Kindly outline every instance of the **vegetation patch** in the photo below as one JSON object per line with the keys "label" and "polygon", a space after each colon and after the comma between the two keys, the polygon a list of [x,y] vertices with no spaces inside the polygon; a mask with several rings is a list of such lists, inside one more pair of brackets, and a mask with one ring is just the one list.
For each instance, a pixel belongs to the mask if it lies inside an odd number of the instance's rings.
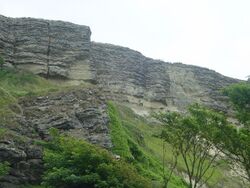
{"label": "vegetation patch", "polygon": [[[143,117],[137,115],[129,108],[123,105],[120,105],[116,103],[109,102],[109,108],[111,105],[116,112],[116,118],[120,119],[121,127],[126,137],[130,155],[133,156],[133,160],[130,161],[138,170],[140,174],[150,178],[155,186],[155,187],[159,187],[163,186],[163,170],[166,176],[169,175],[171,167],[173,164],[173,148],[170,143],[165,142],[165,152],[163,152],[163,141],[159,136],[163,129],[163,125],[154,121],[150,121]],[[215,168],[212,177],[208,180],[207,185],[210,187],[216,187],[225,186],[231,188],[233,188],[242,184],[242,180],[236,177],[229,177],[228,174],[230,171],[230,167],[229,163],[225,160],[219,160],[215,161],[221,164]],[[173,176],[170,181],[168,187],[187,187],[186,183],[180,178],[187,174],[185,164],[178,155],[178,163],[173,173]],[[209,174],[212,170],[212,169],[207,172],[209,173],[203,177],[208,178]],[[117,143],[114,138],[113,143]],[[209,164],[206,161],[205,164]]]}
{"label": "vegetation patch", "polygon": [[123,187],[132,188],[146,188],[151,186],[149,180],[139,175],[134,167],[122,159],[118,161],[107,151],[84,141],[63,135],[59,135],[57,130],[51,129],[52,140],[43,144],[44,148],[44,154],[45,172],[42,185],[46,187],[65,187],[78,188],[82,187],[97,188]]}
{"label": "vegetation patch", "polygon": [[[25,71],[20,70],[8,69],[2,68],[4,69],[0,69],[0,122],[0,126],[7,125],[13,125],[12,118],[13,113],[21,113],[21,108],[18,104],[18,99],[21,97],[28,97],[40,95],[43,95],[49,92],[54,92],[63,89],[61,86],[57,86],[48,80],[41,77]],[[13,108],[10,107],[12,104]]]}
{"label": "vegetation patch", "polygon": [[1,162],[0,165],[0,177],[1,177],[8,174],[10,169],[9,163],[7,162]]}
{"label": "vegetation patch", "polygon": [[[152,182],[152,187],[163,187],[163,168],[160,157],[158,155],[161,151],[160,148],[157,154],[153,151],[149,143],[153,140],[154,142],[156,138],[159,143],[157,141],[157,147],[161,147],[161,143],[160,139],[153,136],[154,133],[158,135],[161,126],[157,125],[150,125],[145,119],[134,114],[132,110],[124,106],[119,105],[109,101],[108,106],[110,120],[111,138],[114,145],[112,151],[119,155],[127,161],[134,165],[138,171],[142,176],[150,178]],[[169,185],[174,188],[175,187],[186,187],[186,185],[180,177],[174,175]],[[164,172],[169,173],[168,169],[166,167]],[[124,140],[121,144],[121,137]],[[124,148],[124,151],[119,151]],[[121,148],[118,151],[117,148]],[[117,130],[119,126],[119,131]],[[126,144],[124,147],[124,142]]]}

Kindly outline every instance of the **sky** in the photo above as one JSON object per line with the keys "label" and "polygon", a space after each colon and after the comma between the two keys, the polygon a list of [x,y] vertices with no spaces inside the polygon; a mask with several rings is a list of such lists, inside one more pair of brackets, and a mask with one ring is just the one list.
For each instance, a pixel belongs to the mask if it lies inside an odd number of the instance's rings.
{"label": "sky", "polygon": [[250,75],[250,0],[39,0],[0,0],[0,14],[10,17],[31,17],[48,19],[69,21],[77,24],[90,26],[92,32],[91,41],[109,43],[124,46],[139,51],[146,56],[156,59],[160,59],[169,62],[179,62],[208,68],[230,77],[246,80],[246,76]]}

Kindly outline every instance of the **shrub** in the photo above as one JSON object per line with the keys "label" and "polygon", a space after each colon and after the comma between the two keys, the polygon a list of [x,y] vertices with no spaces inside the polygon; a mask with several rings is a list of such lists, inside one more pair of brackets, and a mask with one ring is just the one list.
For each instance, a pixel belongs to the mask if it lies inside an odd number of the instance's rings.
{"label": "shrub", "polygon": [[52,140],[43,144],[45,148],[44,153],[44,159],[46,171],[43,177],[43,185],[50,187],[62,187],[64,188],[69,187],[73,188],[82,187],[100,187],[104,188],[115,187],[123,187],[144,188],[149,187],[150,184],[148,180],[138,174],[135,168],[122,160],[118,161],[114,160],[111,154],[107,151],[82,140],[78,140],[68,136],[59,135],[57,131],[52,130]]}

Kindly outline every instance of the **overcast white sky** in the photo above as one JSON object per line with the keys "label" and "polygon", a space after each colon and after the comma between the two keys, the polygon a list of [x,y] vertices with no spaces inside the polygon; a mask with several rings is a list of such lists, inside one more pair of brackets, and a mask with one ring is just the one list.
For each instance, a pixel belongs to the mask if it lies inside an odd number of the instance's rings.
{"label": "overcast white sky", "polygon": [[102,42],[125,46],[141,52],[145,55],[157,59],[161,59],[168,62],[179,62],[196,65],[209,68],[228,76],[241,79],[246,79],[246,75],[250,75],[250,0],[66,0],[0,0],[0,14],[11,17],[30,17],[69,21],[79,24],[90,26],[92,31],[92,40]]}

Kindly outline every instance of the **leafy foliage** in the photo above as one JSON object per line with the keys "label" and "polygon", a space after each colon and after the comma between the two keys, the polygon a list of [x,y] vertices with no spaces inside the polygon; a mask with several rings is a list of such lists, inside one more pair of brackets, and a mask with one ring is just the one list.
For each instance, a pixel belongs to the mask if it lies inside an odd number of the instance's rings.
{"label": "leafy foliage", "polygon": [[[172,112],[160,114],[156,116],[160,121],[164,123],[164,129],[162,132],[161,137],[172,146],[172,151],[176,157],[175,162],[177,162],[178,155],[183,161],[185,165],[189,180],[189,186],[195,188],[205,183],[209,180],[213,174],[215,165],[217,165],[216,160],[219,154],[219,150],[215,150],[214,143],[219,141],[220,135],[219,129],[216,127],[221,126],[226,126],[227,123],[225,117],[222,115],[197,104],[189,106],[189,115],[182,115],[176,112]],[[213,155],[209,155],[212,149],[214,151]]]}
{"label": "leafy foliage", "polygon": [[232,160],[241,164],[245,168],[247,175],[246,179],[250,182],[250,83],[244,82],[246,83],[240,83],[232,85],[224,90],[224,94],[228,96],[234,107],[237,113],[237,118],[244,126],[238,129],[236,127],[232,126],[225,127],[222,131],[223,131],[225,136],[222,139],[224,146],[230,153],[226,153]]}
{"label": "leafy foliage", "polygon": [[0,177],[8,174],[10,169],[10,165],[9,167],[10,164],[9,163],[5,161],[6,162],[1,162],[0,165]]}
{"label": "leafy foliage", "polygon": [[45,149],[44,154],[44,160],[46,169],[43,180],[43,185],[50,187],[69,187],[73,188],[82,187],[103,187],[101,188],[118,187],[145,188],[151,186],[148,180],[137,174],[137,171],[133,167],[122,160],[117,161],[112,158],[112,155],[105,150],[101,149],[82,140],[75,139],[71,137],[59,135],[56,130],[52,130],[51,134],[53,139],[49,142],[44,144]]}
{"label": "leafy foliage", "polygon": [[124,121],[121,117],[117,107],[111,102],[108,103],[108,108],[110,120],[111,135],[112,143],[115,145],[112,149],[113,153],[120,155],[123,158],[127,161],[133,164],[137,169],[143,176],[146,176],[152,179],[159,179],[160,177],[154,172],[157,172],[160,167],[155,163],[153,159],[148,156],[142,149],[135,140],[134,137],[137,137],[137,135],[132,136],[132,134],[136,134],[137,131],[135,129],[130,132],[127,128],[131,126],[128,121]]}
{"label": "leafy foliage", "polygon": [[222,130],[224,134],[221,138],[223,140],[224,146],[223,144],[224,153],[232,160],[236,163],[240,163],[244,168],[246,171],[247,175],[242,176],[250,182],[250,134],[249,130],[245,129],[241,129],[237,130],[238,129],[234,126],[228,126]]}
{"label": "leafy foliage", "polygon": [[223,93],[227,96],[228,96],[234,107],[237,112],[237,117],[241,123],[242,123],[246,126],[249,126],[250,129],[250,83],[248,82],[244,82],[242,83],[234,84],[224,89]]}
{"label": "leafy foliage", "polygon": [[[147,119],[137,115],[128,107],[111,102],[108,103],[109,114],[113,113],[113,117],[110,115],[110,123],[112,143],[114,144],[113,152],[118,154],[127,161],[131,163],[137,170],[142,176],[152,179],[152,187],[162,187],[162,173],[161,156],[158,155],[161,154],[161,150],[158,150],[158,147],[161,148],[161,140],[153,135],[157,134],[161,131],[162,127],[153,123],[151,125]],[[173,175],[169,184],[171,188],[177,188],[186,187],[186,185],[182,179],[174,174]],[[120,153],[117,153],[116,146],[124,150]],[[114,126],[114,122],[119,122],[119,126]],[[168,168],[165,168],[165,171],[168,175],[169,171]],[[123,142],[120,142],[121,139],[126,140]],[[117,121],[112,121],[114,117]],[[125,147],[123,146],[124,142],[126,145]],[[118,129],[114,132],[113,129]],[[130,156],[129,158],[125,156]],[[119,127],[119,129],[116,128]]]}

